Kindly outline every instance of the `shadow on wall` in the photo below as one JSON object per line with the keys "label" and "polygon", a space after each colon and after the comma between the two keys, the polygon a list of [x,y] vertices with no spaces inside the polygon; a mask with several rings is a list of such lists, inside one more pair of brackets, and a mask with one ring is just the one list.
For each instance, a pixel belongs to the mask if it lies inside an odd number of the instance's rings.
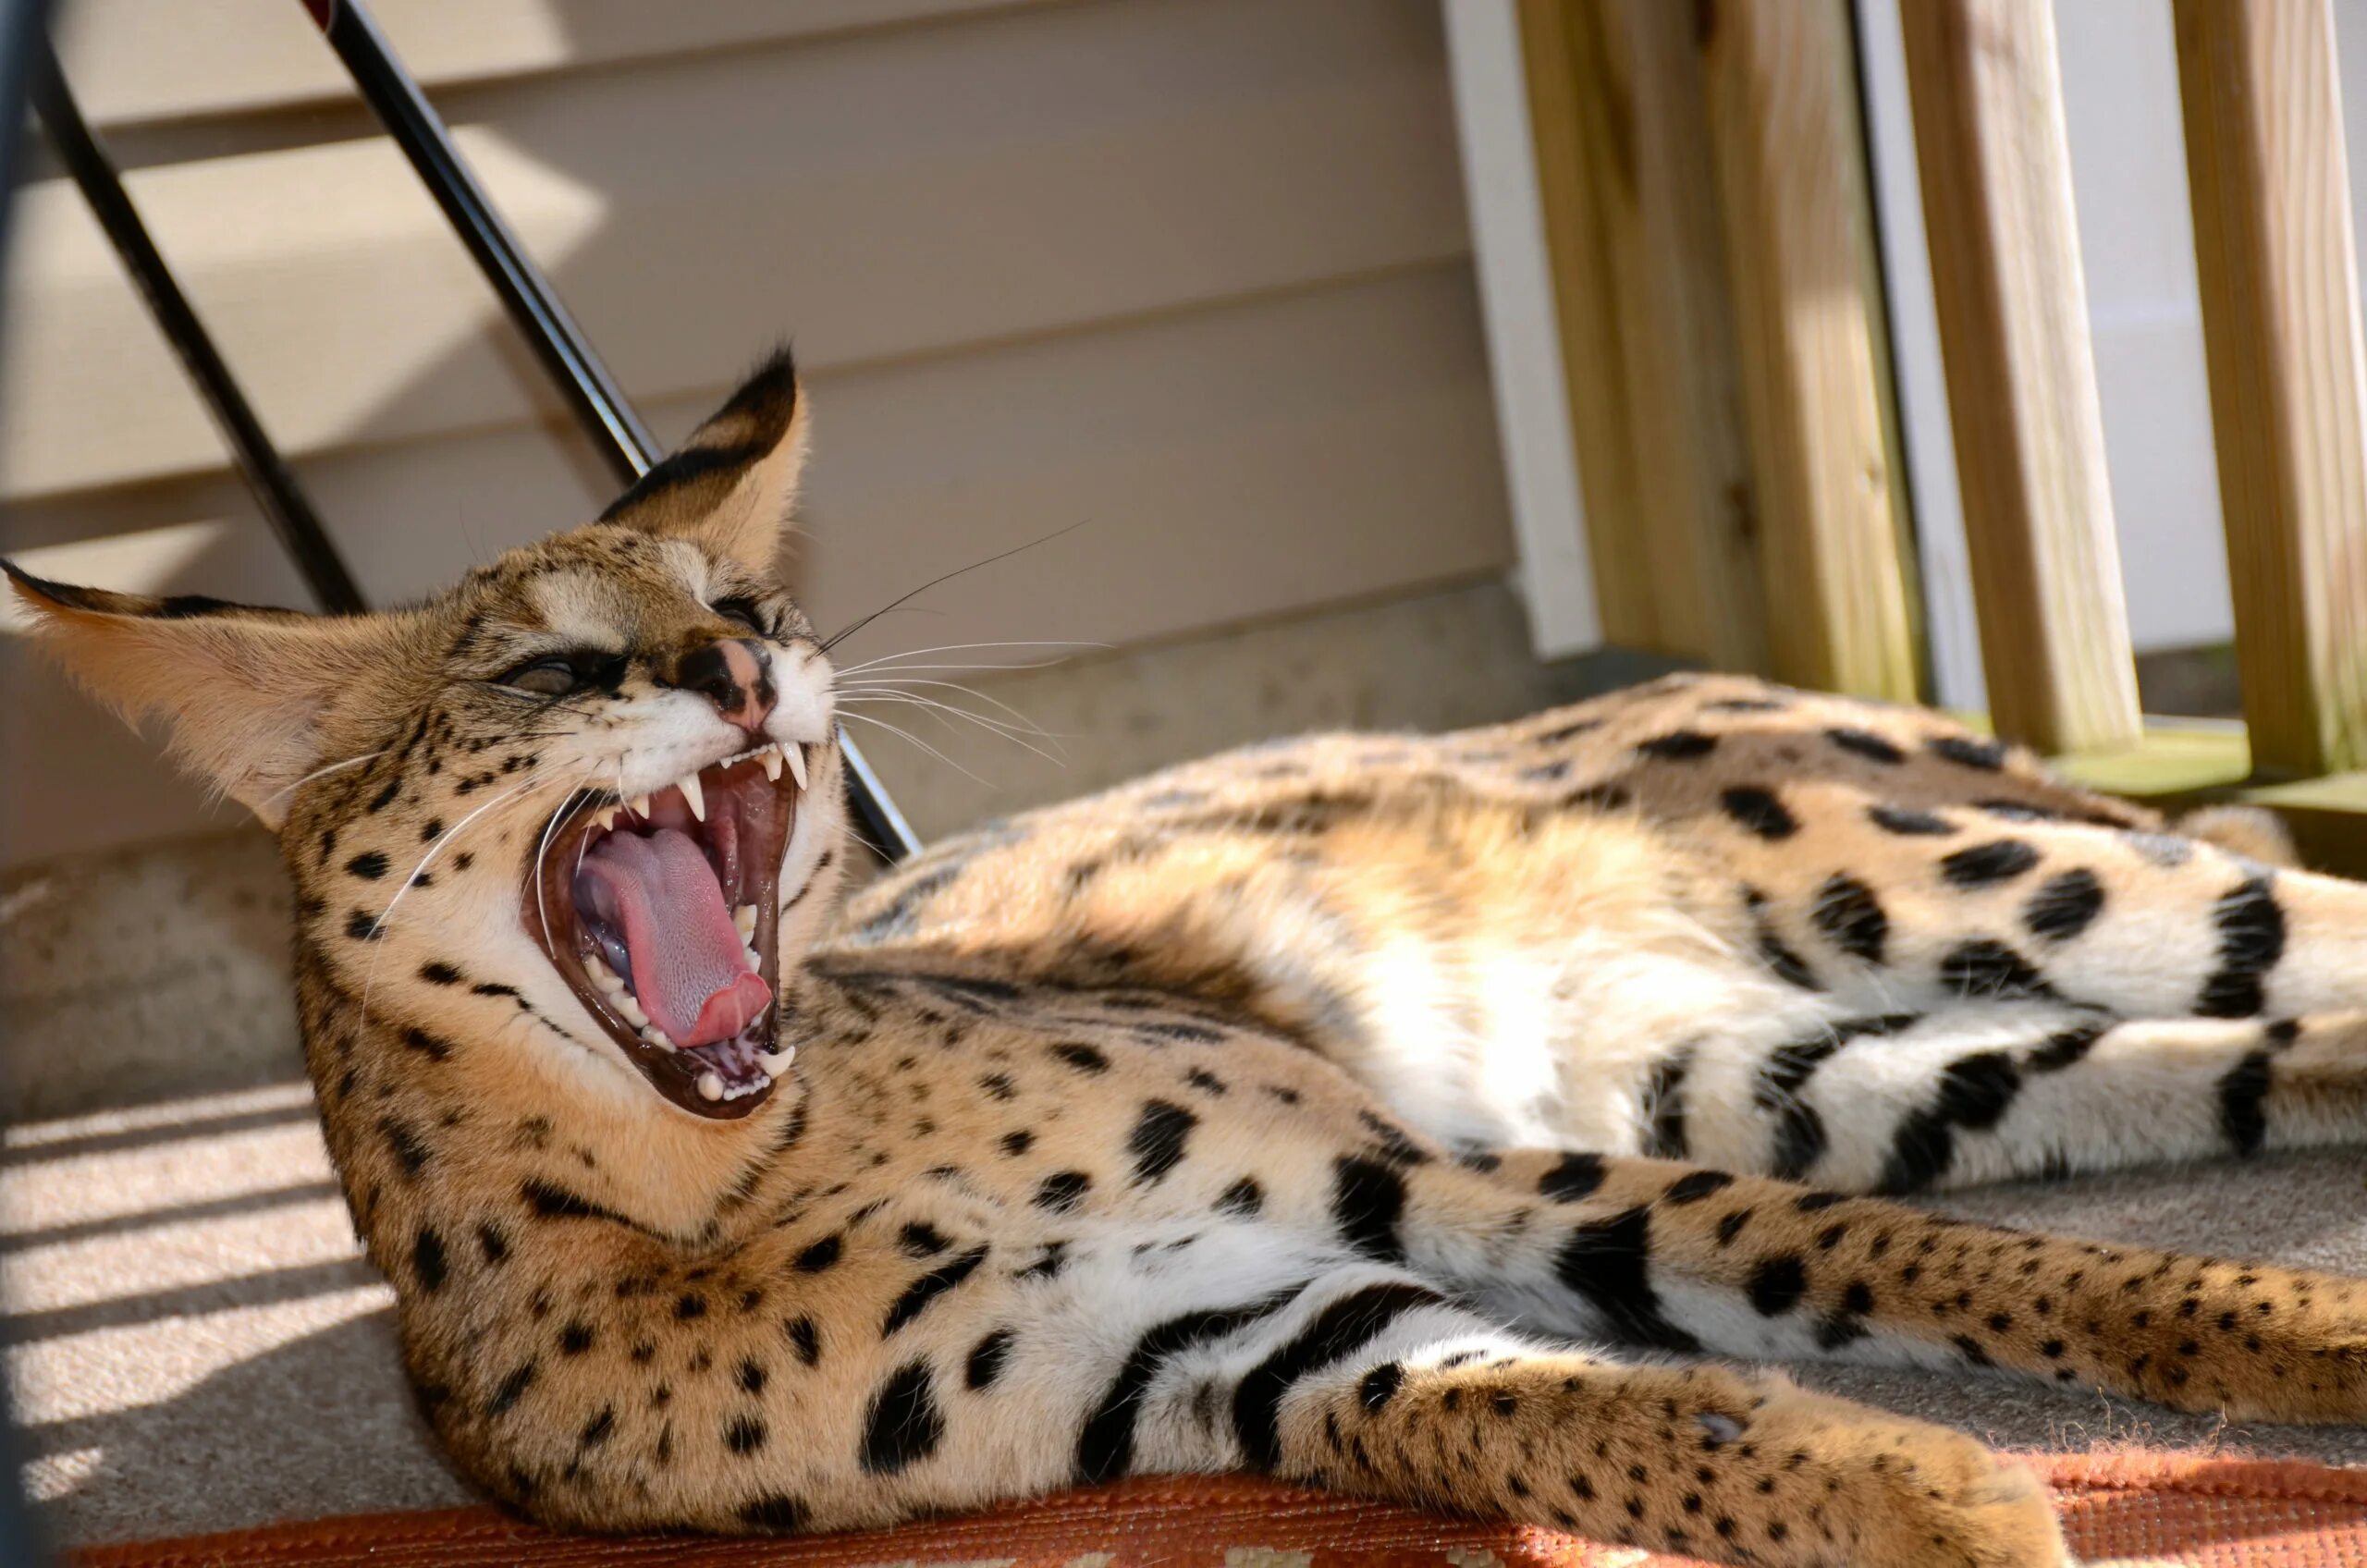
{"label": "shadow on wall", "polygon": [[[793,327],[819,408],[807,540],[792,569],[821,625],[838,626],[941,571],[1083,520],[1087,527],[960,582],[865,633],[867,649],[1020,637],[1125,643],[1502,568],[1510,554],[1435,7],[1424,0],[1126,0],[1126,4],[902,0],[860,12],[720,4],[620,55],[636,8],[521,5],[553,30],[539,54],[570,68],[439,87],[436,95],[487,183],[664,438],[678,436],[771,337]],[[595,514],[610,488],[578,440],[557,436],[557,405],[408,169],[357,107],[340,105],[112,129],[138,200],[362,579],[382,597],[419,593],[497,550]],[[20,257],[42,305],[9,326],[25,419],[4,438],[18,498],[0,509],[0,548],[66,545],[77,575],[291,604],[306,598],[219,461],[210,432],[68,190],[31,190]],[[0,778],[0,836],[17,857],[180,830],[198,820],[186,791],[159,788],[153,748],[93,727],[86,707],[6,651],[0,753],[67,758],[84,811],[63,813],[53,778]],[[385,7],[395,43],[418,60],[436,47],[405,35],[460,14],[423,1]],[[205,9],[174,25],[219,32],[228,13]],[[303,29],[295,6],[238,25]]]}

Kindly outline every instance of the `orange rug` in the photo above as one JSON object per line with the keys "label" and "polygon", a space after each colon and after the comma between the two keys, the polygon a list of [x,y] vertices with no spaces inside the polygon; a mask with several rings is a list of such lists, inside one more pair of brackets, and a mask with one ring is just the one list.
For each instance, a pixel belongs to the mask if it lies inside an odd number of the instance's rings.
{"label": "orange rug", "polygon": [[[1236,1477],[1144,1480],[1051,1496],[1022,1506],[881,1532],[797,1539],[593,1538],[553,1536],[487,1508],[343,1517],[209,1537],[84,1550],[68,1560],[77,1568],[633,1568],[662,1563],[671,1568],[885,1568],[891,1564],[1011,1564],[1014,1568],[1146,1568],[1154,1564],[1206,1564],[1209,1568],[1312,1568],[1379,1562],[1519,1568],[1680,1568],[1695,1560],[1586,1543],[1549,1530],[1447,1520]],[[2054,1487],[2074,1551],[2094,1568],[2367,1568],[2367,1470],[2150,1454],[2035,1459]]]}

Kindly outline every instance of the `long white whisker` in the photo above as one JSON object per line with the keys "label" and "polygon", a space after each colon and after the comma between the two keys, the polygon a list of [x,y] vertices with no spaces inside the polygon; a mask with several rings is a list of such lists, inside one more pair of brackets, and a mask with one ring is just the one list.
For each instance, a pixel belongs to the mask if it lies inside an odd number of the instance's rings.
{"label": "long white whisker", "polygon": [[911,705],[929,712],[950,730],[954,728],[947,716],[968,719],[992,734],[1020,745],[1056,764],[1062,762],[1062,758],[1034,744],[1011,727],[983,716],[932,699],[907,694],[878,694],[840,699],[841,710],[849,710],[865,704],[883,704]]}
{"label": "long white whisker", "polygon": [[852,666],[838,667],[838,673],[841,675],[852,673],[900,659],[935,653],[997,648],[1047,647],[1110,649],[1114,645],[1106,643],[1066,640],[1021,640],[1017,641],[993,641],[930,646],[888,655]]}
{"label": "long white whisker", "polygon": [[905,690],[910,687],[928,687],[956,691],[1000,709],[1029,732],[1043,735],[1049,734],[1026,714],[1007,703],[963,683],[949,680],[923,679],[901,682],[894,682],[884,679],[848,683],[864,688],[883,687],[893,690]]}
{"label": "long white whisker", "polygon": [[871,724],[901,737],[911,744],[989,789],[998,788],[993,783],[951,759],[931,745],[901,728],[872,716],[844,710],[841,717]]}
{"label": "long white whisker", "polygon": [[264,803],[267,805],[274,803],[305,784],[329,774],[369,761],[385,754],[386,747],[333,764],[309,773],[265,798]]}

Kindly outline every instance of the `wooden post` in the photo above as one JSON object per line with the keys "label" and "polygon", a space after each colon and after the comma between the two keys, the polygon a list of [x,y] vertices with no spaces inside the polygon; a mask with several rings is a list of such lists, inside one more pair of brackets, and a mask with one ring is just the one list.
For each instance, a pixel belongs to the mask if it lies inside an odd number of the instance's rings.
{"label": "wooden post", "polygon": [[1904,0],[1901,18],[1935,297],[1991,711],[1999,732],[2054,753],[2137,745],[2141,730],[2075,221],[2059,71],[2049,0]]}
{"label": "wooden post", "polygon": [[2367,456],[2362,456],[2362,331],[2329,0],[2177,0],[2174,11],[2210,389],[2247,720],[2256,767],[2304,777],[2367,766]]}
{"label": "wooden post", "polygon": [[1760,551],[1773,670],[1784,680],[1871,696],[1910,701],[1919,694],[1918,663],[1905,539],[1903,490],[1893,459],[1879,274],[1874,251],[1846,0],[1703,0],[1705,80],[1723,223],[1748,441],[1760,500]]}
{"label": "wooden post", "polygon": [[1764,671],[1769,662],[1749,469],[1744,441],[1706,124],[1688,9],[1659,0],[1522,0],[1520,17],[1577,458],[1605,636],[1611,643],[1705,659],[1723,668]]}

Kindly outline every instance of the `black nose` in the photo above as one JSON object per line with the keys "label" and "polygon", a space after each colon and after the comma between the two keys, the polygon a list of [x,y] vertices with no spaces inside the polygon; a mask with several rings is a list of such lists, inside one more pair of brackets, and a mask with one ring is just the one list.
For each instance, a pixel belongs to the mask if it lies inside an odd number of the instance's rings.
{"label": "black nose", "polygon": [[747,640],[721,639],[699,646],[680,656],[666,684],[706,695],[724,718],[754,733],[760,729],[774,703],[776,694],[762,653]]}

